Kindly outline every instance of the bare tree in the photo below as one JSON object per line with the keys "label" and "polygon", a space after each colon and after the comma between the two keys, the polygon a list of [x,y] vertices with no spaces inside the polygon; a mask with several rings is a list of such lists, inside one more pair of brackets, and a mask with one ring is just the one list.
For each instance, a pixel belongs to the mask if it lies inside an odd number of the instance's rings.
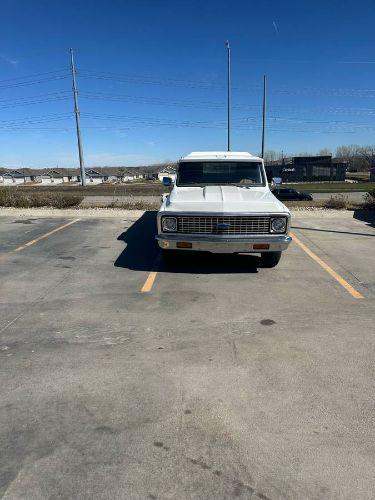
{"label": "bare tree", "polygon": [[327,148],[322,148],[324,149],[319,150],[318,155],[323,156],[327,156],[332,155],[332,151],[331,150]]}
{"label": "bare tree", "polygon": [[265,151],[264,157],[264,161],[267,162],[278,161],[285,157],[285,153],[284,156],[282,151],[267,150],[269,151]]}
{"label": "bare tree", "polygon": [[358,155],[365,159],[366,159],[369,167],[375,157],[375,146],[369,145],[366,146],[363,146],[358,149]]}
{"label": "bare tree", "polygon": [[343,159],[347,161],[349,165],[349,170],[360,171],[368,171],[375,156],[375,146],[373,145],[362,146],[355,144],[351,144],[353,145],[341,146],[336,149],[336,157]]}

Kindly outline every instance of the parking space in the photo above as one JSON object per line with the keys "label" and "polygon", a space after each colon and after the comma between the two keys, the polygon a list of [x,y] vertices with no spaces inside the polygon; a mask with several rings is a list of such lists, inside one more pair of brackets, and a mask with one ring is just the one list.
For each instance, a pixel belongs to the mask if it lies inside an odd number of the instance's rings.
{"label": "parking space", "polygon": [[0,231],[1,235],[0,246],[0,256],[3,254],[13,250],[27,242],[39,237],[60,225],[65,224],[65,219],[61,218],[51,219],[44,219],[28,217],[18,218],[4,218],[0,218]]}
{"label": "parking space", "polygon": [[[147,212],[139,218],[127,212],[112,218],[23,218],[3,217],[0,223],[0,440],[0,495],[7,499],[85,498],[195,498],[308,499],[372,498],[375,461],[373,414],[375,268],[373,264],[375,221],[368,212],[297,212],[293,218],[293,232],[302,246],[294,242],[275,269],[262,269],[258,256],[183,255],[176,262],[164,264],[154,240],[156,213]],[[342,282],[353,288],[362,298],[356,298]],[[342,281],[335,278],[327,269],[333,270]]]}

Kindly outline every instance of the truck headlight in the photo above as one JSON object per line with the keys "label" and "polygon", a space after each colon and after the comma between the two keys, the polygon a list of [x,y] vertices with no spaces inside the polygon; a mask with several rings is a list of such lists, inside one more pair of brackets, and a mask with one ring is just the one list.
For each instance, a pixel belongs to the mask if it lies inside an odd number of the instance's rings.
{"label": "truck headlight", "polygon": [[177,221],[176,217],[163,217],[162,220],[162,230],[165,232],[176,232],[177,230]]}
{"label": "truck headlight", "polygon": [[277,217],[279,218],[275,218],[271,219],[271,232],[276,233],[285,233],[286,231],[287,223],[287,219],[284,217]]}

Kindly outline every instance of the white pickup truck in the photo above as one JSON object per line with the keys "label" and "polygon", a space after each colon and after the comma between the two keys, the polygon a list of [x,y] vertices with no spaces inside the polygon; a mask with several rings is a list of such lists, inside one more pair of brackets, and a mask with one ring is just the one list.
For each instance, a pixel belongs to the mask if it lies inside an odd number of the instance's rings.
{"label": "white pickup truck", "polygon": [[274,197],[269,188],[262,159],[245,152],[194,152],[179,160],[175,181],[168,177],[163,177],[163,184],[172,187],[171,192],[163,197],[163,201],[157,216],[158,233],[156,238],[165,255],[170,256],[176,251],[206,251],[216,253],[260,253],[263,267],[275,267],[279,261],[282,251],[287,249],[291,239],[288,234],[290,226],[290,213],[287,207]]}

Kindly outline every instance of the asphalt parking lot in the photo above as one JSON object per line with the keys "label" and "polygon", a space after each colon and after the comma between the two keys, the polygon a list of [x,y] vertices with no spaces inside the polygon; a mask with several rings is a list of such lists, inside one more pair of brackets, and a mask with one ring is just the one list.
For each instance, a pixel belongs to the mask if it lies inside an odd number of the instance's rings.
{"label": "asphalt parking lot", "polygon": [[375,372],[375,268],[374,264],[375,218],[368,212],[296,213],[293,219],[294,241],[276,269],[261,269],[258,256],[186,255],[174,264],[164,265],[154,240],[155,212],[147,212],[136,220],[130,211],[112,218],[81,217],[79,210],[76,217],[1,217],[0,225],[0,497],[7,499],[271,499],[373,499],[375,470],[374,382]]}

